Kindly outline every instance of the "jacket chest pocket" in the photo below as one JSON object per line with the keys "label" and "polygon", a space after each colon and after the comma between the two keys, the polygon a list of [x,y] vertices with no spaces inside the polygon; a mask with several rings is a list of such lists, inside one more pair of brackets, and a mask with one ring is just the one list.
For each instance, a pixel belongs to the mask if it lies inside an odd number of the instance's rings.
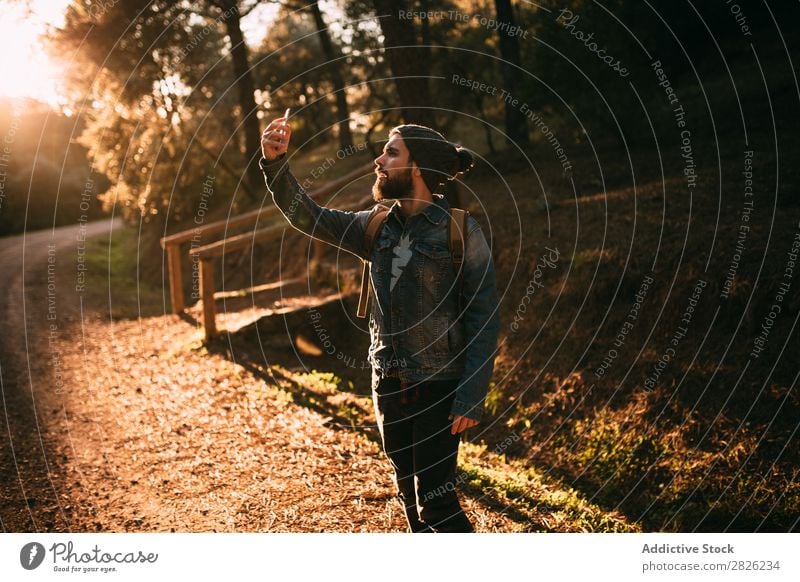
{"label": "jacket chest pocket", "polygon": [[419,241],[415,246],[415,275],[418,284],[432,295],[436,302],[441,301],[443,293],[447,290],[446,284],[449,266],[451,261],[450,253],[448,247],[443,243],[427,241]]}
{"label": "jacket chest pocket", "polygon": [[375,242],[373,247],[372,260],[372,271],[376,274],[383,274],[391,272],[391,265],[394,243],[391,237],[383,236]]}

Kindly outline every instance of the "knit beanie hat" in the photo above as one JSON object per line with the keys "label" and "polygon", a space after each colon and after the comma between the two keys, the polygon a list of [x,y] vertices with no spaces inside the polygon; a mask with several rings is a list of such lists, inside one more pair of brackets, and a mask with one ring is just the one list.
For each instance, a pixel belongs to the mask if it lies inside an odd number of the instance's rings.
{"label": "knit beanie hat", "polygon": [[394,127],[388,135],[399,134],[409,151],[411,160],[415,162],[420,169],[423,180],[431,193],[435,193],[441,185],[461,174],[467,173],[474,166],[474,156],[470,151],[448,141],[438,132],[428,127],[415,124],[407,124]]}

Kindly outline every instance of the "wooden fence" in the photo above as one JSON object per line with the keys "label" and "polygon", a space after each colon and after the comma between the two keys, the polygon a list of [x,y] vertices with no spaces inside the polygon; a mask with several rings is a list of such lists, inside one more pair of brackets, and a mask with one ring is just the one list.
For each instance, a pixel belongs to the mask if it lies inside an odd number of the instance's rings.
{"label": "wooden fence", "polygon": [[[183,290],[182,261],[185,256],[199,261],[199,275],[200,297],[203,309],[203,324],[207,341],[217,334],[216,319],[216,311],[214,299],[216,290],[215,274],[215,261],[229,252],[246,250],[257,243],[280,239],[285,228],[290,227],[276,206],[270,206],[164,237],[160,241],[167,254],[171,301],[173,313],[179,314],[185,310]],[[357,178],[363,176],[375,167],[371,162],[309,193],[312,198],[320,199],[338,190]],[[255,226],[258,220],[273,219],[273,224],[245,233],[226,237],[204,245],[190,248],[185,254],[182,247],[197,237],[205,237],[225,232],[249,225]],[[373,201],[371,193],[343,210],[360,210],[370,206]],[[315,239],[316,248],[315,255],[319,257],[324,243]]]}

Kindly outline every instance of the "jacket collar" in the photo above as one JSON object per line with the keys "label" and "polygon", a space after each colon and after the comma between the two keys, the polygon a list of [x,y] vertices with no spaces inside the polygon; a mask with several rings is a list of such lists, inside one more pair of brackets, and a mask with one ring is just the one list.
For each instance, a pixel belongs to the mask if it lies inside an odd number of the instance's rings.
{"label": "jacket collar", "polygon": [[[449,212],[449,205],[443,195],[439,194],[433,194],[433,203],[428,205],[420,214],[424,216],[428,221],[435,225],[441,224]],[[391,207],[389,213],[399,218],[400,210],[398,202],[396,200]]]}

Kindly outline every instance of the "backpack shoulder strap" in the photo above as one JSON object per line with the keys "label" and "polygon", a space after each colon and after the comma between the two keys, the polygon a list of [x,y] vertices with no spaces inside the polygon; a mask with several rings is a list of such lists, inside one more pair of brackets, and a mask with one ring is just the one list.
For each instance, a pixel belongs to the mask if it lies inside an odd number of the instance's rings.
{"label": "backpack shoulder strap", "polygon": [[450,218],[448,238],[448,242],[453,262],[459,269],[464,259],[465,249],[464,240],[468,211],[456,208],[450,208]]}
{"label": "backpack shoulder strap", "polygon": [[469,211],[462,209],[450,208],[450,219],[448,233],[448,243],[454,270],[456,277],[456,285],[458,292],[458,317],[460,317],[462,312],[463,266],[465,254],[465,243],[467,223]]}
{"label": "backpack shoulder strap", "polygon": [[370,256],[376,239],[383,225],[388,217],[388,213],[390,208],[380,204],[375,206],[372,213],[369,218],[365,231],[365,237],[366,257]]}
{"label": "backpack shoulder strap", "polygon": [[[377,237],[388,216],[389,208],[383,205],[377,205],[369,218],[365,232],[365,239],[366,257],[370,257]],[[369,259],[362,259],[362,279],[357,314],[358,318],[365,318],[369,299],[370,284],[369,263]]]}

